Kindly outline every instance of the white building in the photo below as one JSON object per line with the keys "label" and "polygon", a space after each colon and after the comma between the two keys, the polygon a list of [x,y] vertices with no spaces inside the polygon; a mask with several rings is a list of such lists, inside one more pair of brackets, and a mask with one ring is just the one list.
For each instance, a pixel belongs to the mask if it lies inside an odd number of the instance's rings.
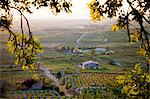
{"label": "white building", "polygon": [[96,69],[100,68],[100,64],[97,62],[93,61],[89,60],[91,61],[82,62],[81,64],[77,65],[83,69],[87,68],[90,69]]}

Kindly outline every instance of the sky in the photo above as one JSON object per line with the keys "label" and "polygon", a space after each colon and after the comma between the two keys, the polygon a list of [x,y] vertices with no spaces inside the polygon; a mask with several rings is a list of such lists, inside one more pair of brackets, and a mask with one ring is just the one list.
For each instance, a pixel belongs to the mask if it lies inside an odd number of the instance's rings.
{"label": "sky", "polygon": [[52,14],[50,10],[48,8],[44,8],[40,9],[34,11],[34,13],[30,15],[31,14],[27,14],[25,15],[29,18],[40,19],[44,18],[45,19],[90,19],[90,15],[89,10],[87,6],[87,2],[88,3],[92,0],[72,0],[72,5],[73,3],[72,9],[72,13],[68,14],[64,12],[60,13],[56,16]]}
{"label": "sky", "polygon": [[[28,19],[66,19],[64,20],[69,19],[90,19],[90,12],[88,6],[87,8],[87,4],[92,0],[72,0],[72,4],[73,4],[71,11],[72,9],[72,13],[69,14],[64,12],[63,13],[59,13],[57,16],[53,15],[49,9],[47,8],[45,8],[33,10],[35,12],[32,14],[25,14]],[[125,8],[126,9],[127,9],[127,5],[126,3],[122,3],[126,6],[124,6]],[[104,0],[100,0],[100,2],[106,1]],[[18,17],[17,15],[16,19]]]}

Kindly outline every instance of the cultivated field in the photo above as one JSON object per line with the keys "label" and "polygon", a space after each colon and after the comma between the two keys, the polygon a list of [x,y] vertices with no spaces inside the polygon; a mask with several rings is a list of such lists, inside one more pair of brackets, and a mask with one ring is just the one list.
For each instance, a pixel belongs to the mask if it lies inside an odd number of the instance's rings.
{"label": "cultivated field", "polygon": [[[139,62],[144,63],[144,58],[137,56],[138,46],[132,45],[128,42],[127,32],[123,30],[116,32],[111,32],[111,26],[114,22],[114,20],[106,21],[99,23],[95,24],[88,20],[72,20],[68,21],[64,20],[57,20],[57,23],[53,20],[44,20],[40,21],[32,20],[31,26],[34,36],[38,37],[44,46],[42,54],[38,54],[38,59],[37,61],[41,62],[41,66],[49,69],[50,73],[56,76],[59,72],[63,73],[62,78],[61,76],[60,82],[64,88],[65,95],[60,95],[56,92],[51,90],[29,91],[28,90],[19,92],[17,89],[24,80],[29,79],[35,74],[33,73],[20,70],[20,67],[15,66],[13,62],[14,60],[14,55],[9,54],[6,47],[8,35],[5,33],[0,33],[0,69],[1,75],[0,81],[4,83],[7,81],[9,85],[8,85],[3,89],[7,89],[9,86],[13,91],[8,92],[6,96],[11,97],[12,95],[15,99],[16,97],[25,98],[39,98],[44,97],[49,99],[53,98],[70,99],[80,99],[78,98],[92,99],[107,98],[104,96],[109,96],[111,93],[105,88],[105,84],[114,84],[114,79],[117,74],[123,73],[131,69],[135,62]],[[82,69],[76,65],[88,60],[92,60],[97,62],[101,65],[99,69]],[[97,48],[103,48],[107,50],[106,52],[97,52],[93,50]],[[74,52],[72,51],[77,48],[84,50],[88,50],[84,52]],[[18,32],[18,24],[14,24],[14,30]],[[122,65],[116,65],[120,63]]]}

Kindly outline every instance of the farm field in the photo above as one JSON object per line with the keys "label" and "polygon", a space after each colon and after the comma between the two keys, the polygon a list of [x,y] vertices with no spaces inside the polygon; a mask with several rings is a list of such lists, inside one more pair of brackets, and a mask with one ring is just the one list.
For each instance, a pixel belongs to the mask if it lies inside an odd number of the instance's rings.
{"label": "farm field", "polygon": [[82,73],[82,74],[70,76],[67,76],[62,79],[62,84],[66,85],[66,88],[72,87],[75,88],[81,87],[96,86],[100,86],[110,83],[108,84],[112,84],[116,83],[112,80],[114,79],[116,75],[119,75],[116,73]]}
{"label": "farm field", "polygon": [[[22,82],[28,79],[31,79],[34,74],[38,74],[42,75],[40,80],[46,78],[45,74],[49,74],[40,71],[32,72],[22,71],[20,67],[14,65],[14,55],[10,55],[7,50],[6,43],[7,45],[7,39],[8,35],[4,33],[0,34],[1,39],[0,40],[0,77],[1,75],[0,81],[4,83],[6,80],[9,85],[6,85],[5,89],[9,89],[10,91],[5,93],[7,97],[19,98],[17,97],[24,98],[45,98],[50,99],[54,98],[63,99],[102,99],[111,94],[110,90],[107,90],[105,85],[110,84],[115,84],[114,79],[116,75],[126,72],[132,68],[135,63],[139,62],[144,63],[144,58],[137,56],[137,46],[133,45],[129,43],[126,31],[122,30],[117,32],[111,32],[111,25],[113,22],[110,24],[96,24],[92,23],[88,20],[79,20],[78,22],[75,20],[69,22],[63,21],[58,21],[58,23],[52,22],[53,23],[44,22],[38,22],[34,21],[31,25],[33,29],[34,36],[38,37],[43,45],[43,53],[38,54],[37,61],[41,63],[39,64],[50,71],[48,72],[58,78],[61,85],[64,89],[62,93],[57,89],[52,88],[54,84],[52,83],[46,83],[48,89],[35,90],[31,90],[31,92],[27,90],[20,90],[19,88]],[[83,69],[77,65],[82,64],[80,63],[91,60],[100,63],[100,68],[96,69]],[[98,52],[94,50],[97,48],[102,48],[107,50],[104,52]],[[80,49],[82,52],[76,52],[75,49]],[[59,79],[58,74],[61,73],[61,77]],[[43,24],[39,27],[36,27],[40,24]],[[16,27],[14,30],[19,31]]]}
{"label": "farm field", "polygon": [[[139,57],[136,53],[137,51],[137,47],[133,45],[131,45],[128,41],[127,33],[124,30],[116,32],[111,32],[111,25],[115,22],[111,21],[110,20],[111,24],[102,24],[104,23],[94,24],[92,23],[88,20],[81,20],[79,21],[73,20],[69,22],[63,21],[59,21],[58,19],[58,23],[54,23],[54,21],[50,22],[52,23],[47,23],[46,21],[40,22],[32,21],[31,26],[33,30],[34,35],[39,38],[41,42],[44,46],[43,50],[44,50],[42,54],[39,55],[39,61],[41,61],[43,65],[47,67],[52,70],[58,70],[62,68],[65,69],[70,67],[74,69],[78,67],[76,66],[82,62],[90,60],[99,61],[102,67],[106,68],[109,72],[113,69],[117,71],[122,70],[127,67],[127,69],[133,66],[134,63],[139,62],[143,62],[143,58]],[[74,48],[78,47],[82,49],[97,48],[103,48],[114,51],[114,53],[109,55],[105,55],[105,53],[94,53],[94,56],[91,51],[83,53],[77,54],[72,53],[70,54],[66,53],[64,50],[58,51],[59,47],[60,49],[62,47],[66,47]],[[8,64],[11,60],[11,64],[13,64],[13,56],[12,56],[7,57],[7,50],[4,49],[7,41],[5,38],[9,36],[5,34],[1,34],[2,39],[1,40],[1,45],[3,46],[3,50],[1,47],[1,56],[5,56],[7,58],[1,58],[0,63],[3,64]],[[112,65],[107,62],[111,60],[119,62],[124,65],[121,67]],[[41,27],[35,28],[38,24],[42,24]],[[19,31],[16,27],[18,26],[14,26],[14,30]],[[71,23],[72,27],[68,27],[70,26]],[[80,41],[77,43],[78,39]],[[82,70],[80,71],[84,71],[86,70]],[[84,36],[81,35],[84,34]],[[10,60],[9,62],[7,61]]]}

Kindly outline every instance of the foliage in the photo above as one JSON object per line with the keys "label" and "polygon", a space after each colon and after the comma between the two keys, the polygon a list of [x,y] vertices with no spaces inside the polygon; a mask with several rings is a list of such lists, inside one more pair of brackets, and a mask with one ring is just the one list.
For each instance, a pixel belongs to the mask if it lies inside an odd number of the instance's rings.
{"label": "foliage", "polygon": [[[30,14],[34,12],[30,9],[34,8],[38,9],[44,7],[49,7],[49,8],[55,16],[58,13],[64,11],[68,13],[72,12],[71,11],[70,8],[72,5],[70,1],[62,0],[1,0],[0,3],[0,31],[2,31],[7,30],[10,35],[8,39],[8,48],[11,53],[15,54],[16,58],[15,63],[17,65],[21,65],[22,67],[22,69],[29,70],[29,69],[31,70],[35,69],[36,63],[35,65],[36,58],[36,54],[42,51],[42,47],[39,41],[32,36],[32,34],[28,20],[23,13],[25,12],[30,13]],[[12,30],[13,12],[14,9],[20,13],[21,25],[21,33],[17,33],[13,31]],[[23,21],[23,17],[24,18],[27,24],[28,29],[28,33],[24,33]]]}
{"label": "foliage", "polygon": [[150,74],[148,73],[144,73],[140,65],[141,64],[135,64],[134,69],[127,73],[123,75],[116,76],[116,82],[121,85],[122,85],[121,92],[121,93],[126,95],[127,97],[131,97],[131,96],[135,98],[139,97],[142,98],[146,99],[148,98],[150,93],[149,90],[144,90],[147,89],[149,87],[150,81]]}
{"label": "foliage", "polygon": [[[93,21],[100,21],[101,17],[105,17],[110,18],[117,17],[118,19],[117,23],[112,25],[112,31],[117,31],[120,29],[126,29],[128,33],[129,42],[134,43],[136,42],[137,43],[141,46],[139,46],[139,51],[137,52],[140,56],[144,56],[145,57],[147,62],[146,65],[146,69],[141,70],[143,69],[142,68],[139,64],[135,64],[134,68],[128,73],[123,74],[125,75],[120,75],[116,77],[116,81],[119,82],[117,83],[123,86],[121,93],[130,98],[139,98],[148,99],[149,97],[149,76],[150,54],[150,44],[149,37],[150,33],[144,28],[144,24],[150,24],[150,20],[149,22],[150,16],[149,17],[150,9],[150,1],[148,0],[124,0],[128,3],[128,7],[127,10],[123,9],[123,0],[105,0],[107,1],[103,3],[99,0],[93,0],[88,4],[90,11],[91,17]],[[137,27],[135,24],[136,22],[138,25]]]}
{"label": "foliage", "polygon": [[[42,47],[39,41],[37,40],[39,39],[33,38],[34,39],[29,39],[29,37],[27,37],[23,34],[18,34],[16,33],[14,37],[11,37],[7,44],[9,52],[13,54],[14,52],[16,57],[15,63],[16,65],[21,64],[23,70],[30,70],[28,69],[32,70],[36,68],[35,67],[36,64],[34,63],[36,59],[35,54],[42,52]],[[17,40],[14,40],[15,39]]]}

